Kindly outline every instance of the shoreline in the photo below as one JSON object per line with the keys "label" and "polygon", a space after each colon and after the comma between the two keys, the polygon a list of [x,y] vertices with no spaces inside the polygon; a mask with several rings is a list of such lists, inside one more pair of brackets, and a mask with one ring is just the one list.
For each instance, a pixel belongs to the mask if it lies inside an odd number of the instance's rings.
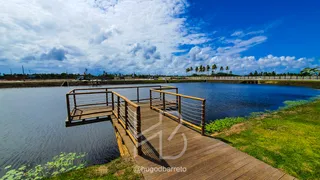
{"label": "shoreline", "polygon": [[[291,134],[281,130],[281,128],[274,129],[274,125],[272,121],[280,121],[278,120],[273,120],[272,117],[282,117],[284,121],[288,121],[284,125],[280,125],[287,128],[293,128],[289,126],[294,122],[298,127],[299,123],[298,122],[292,121],[290,116],[294,116],[295,114],[299,113],[301,108],[316,108],[320,101],[320,100],[314,100],[301,105],[297,105],[290,107],[279,109],[272,112],[268,112],[252,117],[248,117],[246,121],[237,123],[232,126],[225,129],[218,134],[214,135],[215,136],[209,135],[209,136],[220,140],[226,142],[232,146],[242,151],[251,155],[251,156],[261,160],[275,168],[283,168],[282,170],[294,176],[301,178],[314,178],[316,173],[314,163],[310,164],[312,168],[312,172],[303,171],[303,169],[298,166],[294,168],[291,168],[290,163],[292,161],[297,157],[291,158],[291,152],[285,151],[285,155],[288,155],[288,157],[284,156],[284,157],[273,156],[272,152],[268,151],[268,149],[259,149],[260,151],[257,155],[254,150],[256,148],[254,147],[250,149],[250,140],[246,146],[245,146],[240,143],[240,145],[236,143],[235,139],[242,135],[241,133],[245,133],[245,131],[250,131],[254,126],[245,124],[260,122],[255,126],[261,126],[261,122],[269,120],[272,123],[266,125],[267,127],[262,129],[268,132],[275,131],[282,134],[285,138],[289,138],[290,140],[294,140],[294,138],[290,137]],[[115,161],[121,163],[123,158],[119,157],[117,159],[105,164],[94,166],[89,166],[79,170],[63,173],[53,177],[47,179],[55,179],[82,178],[86,177],[86,172],[90,171],[94,172],[101,167],[107,167],[112,165]],[[135,162],[131,160],[131,164],[125,168],[132,170],[127,175],[133,177],[137,177],[137,179],[144,179],[143,174],[137,174],[131,169],[135,167]],[[280,144],[274,143],[280,150],[286,149],[284,145]],[[292,141],[288,141],[292,143],[285,144],[288,146],[292,146],[296,147]],[[297,159],[302,163],[309,163],[304,159]],[[300,154],[300,156],[306,158],[311,158],[305,154]],[[278,157],[281,161],[283,157],[286,161],[285,162],[277,161]],[[247,140],[255,137],[248,136]],[[313,148],[309,148],[308,150],[314,150]],[[309,122],[305,122],[307,126]],[[100,178],[105,176],[97,176]],[[300,113],[300,116],[304,115]],[[304,138],[310,138],[309,136]],[[108,174],[107,170],[105,174]],[[97,175],[91,177],[96,177]],[[267,141],[263,143],[269,142]],[[262,144],[267,145],[269,144]]]}
{"label": "shoreline", "polygon": [[97,87],[105,85],[111,85],[132,84],[153,84],[176,83],[194,83],[201,82],[216,83],[239,84],[261,84],[272,85],[295,86],[299,86],[320,89],[320,80],[194,80],[186,79],[188,80],[183,79],[179,80],[177,79],[175,80],[121,80],[99,81],[89,81],[67,80],[41,80],[19,81],[0,81],[0,89],[5,88],[16,88],[39,87],[48,87],[75,86],[82,86]]}
{"label": "shoreline", "polygon": [[[250,155],[276,168],[280,168],[285,172],[300,179],[315,179],[319,178],[319,170],[317,166],[319,163],[319,146],[316,145],[319,139],[319,131],[316,130],[320,123],[318,115],[320,104],[320,99],[315,99],[307,102],[292,101],[286,106],[277,110],[247,117],[244,120],[237,122],[231,126],[227,126],[216,133],[210,133],[210,136],[225,142],[241,151]],[[303,164],[303,166],[295,166],[298,164]]]}

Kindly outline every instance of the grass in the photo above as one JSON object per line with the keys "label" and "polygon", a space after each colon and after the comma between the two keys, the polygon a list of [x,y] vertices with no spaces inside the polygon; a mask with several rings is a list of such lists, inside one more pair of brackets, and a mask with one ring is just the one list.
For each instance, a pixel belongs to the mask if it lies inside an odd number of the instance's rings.
{"label": "grass", "polygon": [[215,136],[229,143],[236,148],[249,154],[279,169],[300,179],[320,179],[320,100],[315,100],[307,103],[303,101],[297,102],[287,102],[287,107],[279,110],[279,111],[267,113],[263,115],[249,117],[246,121],[242,121],[239,128],[239,123],[237,130],[232,130],[234,126],[232,128],[226,129]]}
{"label": "grass", "polygon": [[228,118],[217,120],[216,120],[208,124],[207,124],[205,128],[206,132],[211,134],[216,132],[220,132],[226,129],[230,128],[234,125],[245,121],[247,119],[243,117],[226,117]]}
{"label": "grass", "polygon": [[128,179],[135,180],[142,179],[142,175],[141,174],[137,174],[134,170],[134,164],[132,159],[130,158],[119,158],[117,159],[104,165],[100,165],[92,166],[78,170],[73,171],[65,173],[49,178],[46,179],[49,180],[80,180],[78,179],[85,180],[124,180]]}

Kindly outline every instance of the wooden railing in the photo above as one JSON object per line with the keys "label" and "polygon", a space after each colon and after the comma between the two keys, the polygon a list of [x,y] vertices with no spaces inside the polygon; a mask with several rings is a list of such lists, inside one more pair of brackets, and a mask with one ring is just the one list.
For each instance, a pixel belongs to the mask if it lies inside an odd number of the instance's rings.
{"label": "wooden railing", "polygon": [[[155,85],[157,86],[125,86],[102,88],[75,89],[70,91],[66,94],[67,110],[67,126],[71,126],[75,122],[82,121],[88,122],[92,119],[96,120],[104,116],[108,113],[115,116],[121,126],[125,129],[126,133],[130,138],[136,147],[140,155],[141,152],[141,146],[138,144],[141,144],[141,113],[140,106],[134,102],[139,103],[145,101],[149,101],[150,99],[148,95],[149,88],[154,88],[167,90],[172,89],[176,89],[176,93],[178,91],[177,88],[165,86]],[[135,89],[136,95],[131,101],[126,97],[114,91],[118,89]],[[140,90],[147,88],[144,94],[141,94]],[[145,95],[145,97],[140,96]],[[92,117],[91,119],[87,117]]]}
{"label": "wooden railing", "polygon": [[[201,134],[204,135],[205,133],[205,105],[206,99],[194,97],[166,91],[166,90],[175,89],[175,87],[169,87],[162,90],[156,89],[150,89],[150,108],[161,112],[165,115],[194,129],[201,131]],[[158,97],[160,98],[153,98]]]}
{"label": "wooden railing", "polygon": [[[111,91],[119,90],[132,89],[130,90],[135,89],[136,94],[135,92],[136,97],[134,99],[130,99],[130,101],[136,102],[140,103],[139,102],[147,101],[150,99],[147,97],[141,97],[141,90],[145,89],[156,88],[160,88],[161,90],[162,86],[164,88],[168,86],[155,85],[151,85],[153,86],[118,86],[114,87],[100,88],[83,88],[75,89],[72,91],[77,92],[84,92],[91,91],[89,92],[96,91],[106,91],[104,92]],[[111,99],[111,96],[106,96],[106,103],[108,106]]]}
{"label": "wooden railing", "polygon": [[119,94],[120,93],[113,92],[112,97],[112,106],[113,114],[117,119],[119,124],[125,129],[126,133],[132,141],[136,147],[138,151],[139,156],[140,155],[142,151],[140,146],[141,142],[141,113],[140,106],[127,99],[127,98]]}
{"label": "wooden railing", "polygon": [[81,116],[85,116],[104,113],[112,112],[111,110],[107,110],[105,109],[99,110],[99,108],[95,111],[87,113],[84,113],[78,114],[77,111],[82,109],[83,108],[101,107],[110,106],[111,108],[111,104],[109,105],[107,104],[106,99],[105,97],[114,92],[108,91],[96,91],[76,92],[75,90],[71,90],[66,94],[67,112],[67,120],[70,122],[77,119],[77,117]]}

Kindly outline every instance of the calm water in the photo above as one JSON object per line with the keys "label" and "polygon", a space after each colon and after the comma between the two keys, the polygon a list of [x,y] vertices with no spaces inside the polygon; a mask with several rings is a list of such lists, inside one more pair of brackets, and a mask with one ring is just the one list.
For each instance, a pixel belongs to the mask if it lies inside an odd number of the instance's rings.
{"label": "calm water", "polygon": [[[0,167],[3,168],[8,165],[12,165],[18,167],[23,164],[30,164],[32,165],[47,162],[54,156],[60,154],[60,152],[87,152],[86,160],[90,164],[97,164],[107,162],[119,156],[114,132],[110,122],[104,122],[82,126],[66,128],[64,123],[66,116],[65,93],[73,88],[59,87],[53,88],[33,88],[11,89],[0,89]],[[212,120],[232,116],[243,116],[248,115],[252,112],[277,109],[284,101],[289,100],[307,99],[320,94],[319,90],[299,87],[256,85],[228,84],[200,83],[185,83],[181,84],[171,84],[178,87],[180,93],[190,95],[207,98],[207,120]],[[132,92],[120,91],[123,95],[132,96]],[[142,92],[141,98],[148,96],[148,90]],[[1,171],[0,176],[4,173]]]}

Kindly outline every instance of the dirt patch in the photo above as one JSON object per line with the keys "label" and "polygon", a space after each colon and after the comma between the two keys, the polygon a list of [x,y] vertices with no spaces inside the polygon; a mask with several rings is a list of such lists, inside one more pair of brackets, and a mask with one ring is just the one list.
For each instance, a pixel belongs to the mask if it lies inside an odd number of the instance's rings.
{"label": "dirt patch", "polygon": [[245,123],[241,123],[233,125],[230,129],[225,130],[221,132],[217,132],[211,135],[212,136],[214,137],[219,135],[221,134],[225,134],[227,136],[234,134],[238,134],[242,132],[242,131],[246,129],[245,127]]}
{"label": "dirt patch", "polygon": [[102,166],[98,167],[95,171],[95,174],[101,176],[106,175],[108,172],[108,166]]}

